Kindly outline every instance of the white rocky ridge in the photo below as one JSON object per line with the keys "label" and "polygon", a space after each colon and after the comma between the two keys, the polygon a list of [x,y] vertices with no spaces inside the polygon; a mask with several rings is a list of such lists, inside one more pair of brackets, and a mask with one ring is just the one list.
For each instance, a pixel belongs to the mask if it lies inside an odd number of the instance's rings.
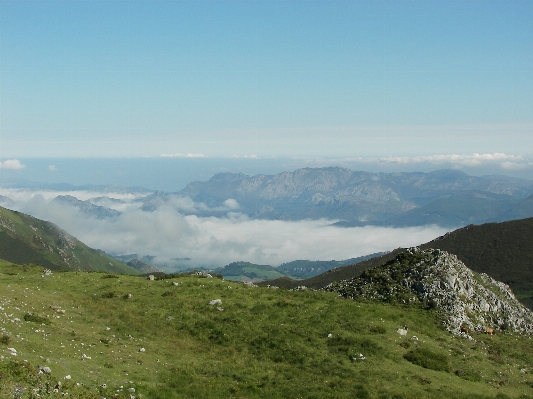
{"label": "white rocky ridge", "polygon": [[367,270],[359,277],[328,285],[325,290],[338,292],[340,296],[347,298],[377,299],[389,302],[412,303],[426,303],[429,307],[436,308],[442,319],[445,329],[456,335],[468,336],[470,331],[484,332],[486,329],[533,334],[533,313],[519,302],[506,284],[497,281],[485,274],[479,274],[472,271],[454,255],[437,249],[421,250],[417,248],[411,248],[391,262],[379,267]]}

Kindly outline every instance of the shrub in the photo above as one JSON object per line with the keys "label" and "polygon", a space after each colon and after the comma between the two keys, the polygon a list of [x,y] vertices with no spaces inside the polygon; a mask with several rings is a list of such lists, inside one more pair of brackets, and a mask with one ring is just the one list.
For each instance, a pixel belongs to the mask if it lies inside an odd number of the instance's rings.
{"label": "shrub", "polygon": [[403,357],[410,362],[424,368],[439,371],[444,371],[449,372],[450,370],[449,361],[447,356],[443,354],[433,352],[428,349],[422,348],[418,348],[407,352]]}
{"label": "shrub", "polygon": [[119,276],[112,274],[108,274],[103,276],[102,275],[102,279],[113,278],[119,278]]}
{"label": "shrub", "polygon": [[168,291],[164,292],[161,296],[166,297],[166,296],[170,296],[174,295],[174,293],[170,291]]}
{"label": "shrub", "polygon": [[41,317],[37,315],[35,315],[31,313],[26,313],[23,318],[25,319],[23,320],[42,324],[46,324],[46,325],[50,324],[50,320],[44,317]]}
{"label": "shrub", "polygon": [[102,293],[102,298],[113,298],[117,296],[117,295],[114,291],[110,291],[108,292],[107,292],[103,294]]}
{"label": "shrub", "polygon": [[480,372],[469,370],[456,370],[455,374],[459,377],[464,379],[467,380],[475,382],[480,382],[482,379]]}
{"label": "shrub", "polygon": [[0,343],[6,345],[8,345],[10,340],[10,337],[8,335],[4,334],[0,337]]}
{"label": "shrub", "polygon": [[374,326],[370,328],[370,332],[376,334],[385,334],[387,330],[386,329],[386,328],[380,325],[376,326]]}

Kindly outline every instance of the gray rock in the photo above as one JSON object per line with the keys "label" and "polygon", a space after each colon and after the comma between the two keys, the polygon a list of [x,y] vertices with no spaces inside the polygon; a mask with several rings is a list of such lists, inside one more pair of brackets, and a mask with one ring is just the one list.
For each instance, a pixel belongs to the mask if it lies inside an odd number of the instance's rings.
{"label": "gray rock", "polygon": [[338,292],[340,296],[347,298],[358,298],[375,299],[389,302],[412,303],[424,303],[431,307],[436,308],[446,329],[454,334],[471,338],[464,330],[483,332],[488,328],[498,330],[529,334],[533,334],[533,313],[518,301],[507,285],[497,281],[485,274],[478,274],[467,268],[456,256],[440,250],[430,249],[422,251],[417,248],[412,248],[399,255],[396,260],[379,267],[367,270],[359,277],[327,286],[325,290]]}

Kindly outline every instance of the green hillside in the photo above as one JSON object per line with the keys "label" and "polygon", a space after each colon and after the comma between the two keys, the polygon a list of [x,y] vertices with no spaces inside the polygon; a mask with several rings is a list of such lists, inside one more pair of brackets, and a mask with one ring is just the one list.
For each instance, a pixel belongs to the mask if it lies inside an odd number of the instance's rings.
{"label": "green hillside", "polygon": [[111,272],[136,274],[140,272],[121,262],[117,261],[98,251],[90,248],[53,224],[27,215],[0,207],[0,259],[19,264],[27,264],[34,263],[55,270],[103,270]]}
{"label": "green hillside", "polygon": [[[492,277],[509,285],[519,300],[526,306],[533,310],[533,218],[478,225],[470,225],[454,231],[427,243],[420,245],[421,248],[437,248],[454,254],[471,269],[480,273],[485,273]],[[313,288],[321,288],[331,283],[359,276],[366,269],[379,266],[394,259],[402,249],[396,249],[390,253],[352,265],[334,269],[312,278],[301,280],[292,280],[287,278],[263,282],[268,284],[291,288],[301,285]]]}
{"label": "green hillside", "polygon": [[[88,272],[56,272],[42,278],[42,267],[12,265],[0,261],[0,398],[102,398],[202,398],[533,398],[533,342],[530,337],[514,334],[474,335],[475,341],[457,337],[443,330],[434,310],[415,305],[406,306],[338,299],[336,293],[286,290],[256,287],[218,279],[185,276],[153,281],[135,276]],[[408,326],[407,336],[400,335],[396,329]],[[208,304],[218,298],[220,303]]]}

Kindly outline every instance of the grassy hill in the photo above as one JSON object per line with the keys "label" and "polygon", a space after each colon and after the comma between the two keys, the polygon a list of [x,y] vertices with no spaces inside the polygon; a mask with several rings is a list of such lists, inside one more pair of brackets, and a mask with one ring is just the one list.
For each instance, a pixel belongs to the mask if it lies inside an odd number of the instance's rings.
{"label": "grassy hill", "polygon": [[121,262],[117,261],[98,251],[90,248],[53,224],[27,215],[0,207],[0,258],[14,263],[23,264],[35,263],[54,270],[105,270],[109,272],[139,274],[137,270]]}
{"label": "grassy hill", "polygon": [[[87,272],[56,272],[43,278],[41,267],[0,262],[0,398],[57,397],[96,398],[104,397],[131,398],[227,398],[531,398],[533,394],[533,342],[530,337],[513,334],[475,335],[473,341],[457,337],[443,330],[434,311],[417,306],[404,306],[339,299],[335,293],[260,288],[218,279],[184,276],[152,281],[134,276]],[[400,335],[396,329],[408,326],[407,336]],[[44,366],[50,368],[40,375],[37,370]],[[216,298],[222,303],[209,305]],[[62,385],[53,391],[59,380]]]}

